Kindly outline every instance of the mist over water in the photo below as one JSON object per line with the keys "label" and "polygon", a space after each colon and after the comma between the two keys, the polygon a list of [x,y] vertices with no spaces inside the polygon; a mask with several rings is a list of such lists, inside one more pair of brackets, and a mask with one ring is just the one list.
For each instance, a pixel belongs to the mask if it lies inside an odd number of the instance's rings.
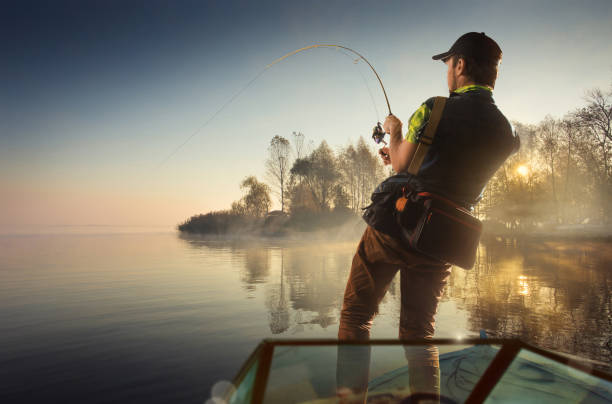
{"label": "mist over water", "polygon": [[[293,338],[336,337],[342,297],[357,241],[273,240],[230,241],[180,237],[173,233],[145,234],[83,234],[0,236],[0,352],[0,401],[92,402],[135,401],[160,402],[205,402],[210,396],[210,389],[218,380],[230,380],[260,340],[267,337]],[[494,337],[519,337],[538,346],[591,359],[594,366],[609,371],[612,360],[611,277],[612,249],[607,241],[571,241],[539,242],[497,238],[482,243],[474,270],[453,269],[438,311],[436,337],[459,338],[478,335],[481,328]],[[395,278],[371,330],[373,338],[397,338],[400,305],[399,276]]]}

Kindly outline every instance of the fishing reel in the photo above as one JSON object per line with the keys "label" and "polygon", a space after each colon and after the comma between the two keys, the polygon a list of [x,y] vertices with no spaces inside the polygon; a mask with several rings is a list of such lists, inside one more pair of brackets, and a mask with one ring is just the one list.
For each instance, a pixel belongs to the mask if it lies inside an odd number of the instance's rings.
{"label": "fishing reel", "polygon": [[[387,143],[384,139],[385,133],[380,122],[378,122],[376,126],[373,129],[372,137],[374,141],[378,144],[383,143],[386,147]],[[382,147],[379,151],[379,152],[385,159],[389,159],[389,154],[384,152]]]}
{"label": "fishing reel", "polygon": [[385,133],[380,122],[378,122],[376,126],[373,129],[372,137],[374,141],[378,144],[383,143],[384,145],[388,145],[387,144],[385,140],[384,141]]}

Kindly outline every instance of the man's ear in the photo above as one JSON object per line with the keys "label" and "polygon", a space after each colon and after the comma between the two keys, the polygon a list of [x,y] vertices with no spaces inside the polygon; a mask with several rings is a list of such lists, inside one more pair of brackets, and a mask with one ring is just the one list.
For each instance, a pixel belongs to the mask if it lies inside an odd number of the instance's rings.
{"label": "man's ear", "polygon": [[457,58],[455,66],[454,66],[456,74],[457,77],[465,74],[465,70],[466,66],[465,61],[463,58]]}

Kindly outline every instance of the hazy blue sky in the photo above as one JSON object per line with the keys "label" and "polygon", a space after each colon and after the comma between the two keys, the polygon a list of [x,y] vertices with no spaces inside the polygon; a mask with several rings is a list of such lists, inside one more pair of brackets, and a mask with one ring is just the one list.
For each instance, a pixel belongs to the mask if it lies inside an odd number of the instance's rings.
{"label": "hazy blue sky", "polygon": [[[224,208],[240,197],[239,180],[252,173],[263,179],[263,163],[270,138],[277,134],[289,137],[292,131],[300,131],[317,144],[324,138],[335,147],[368,135],[373,124],[385,115],[385,101],[372,73],[334,50],[318,49],[302,53],[272,67],[232,104],[161,167],[157,165],[266,65],[291,50],[315,43],[336,43],[355,48],[371,61],[380,74],[388,92],[393,112],[405,121],[419,104],[430,96],[447,94],[444,64],[432,61],[430,56],[447,50],[460,34],[470,31],[483,31],[499,42],[504,54],[494,98],[509,119],[535,124],[547,114],[559,117],[581,104],[585,91],[593,87],[608,88],[612,82],[612,1],[575,1],[548,1],[380,2],[319,1],[285,2],[185,1],[103,1],[5,2],[0,17],[0,89],[0,226],[36,224],[174,224],[197,212]],[[362,77],[366,78],[376,103],[375,110]]]}

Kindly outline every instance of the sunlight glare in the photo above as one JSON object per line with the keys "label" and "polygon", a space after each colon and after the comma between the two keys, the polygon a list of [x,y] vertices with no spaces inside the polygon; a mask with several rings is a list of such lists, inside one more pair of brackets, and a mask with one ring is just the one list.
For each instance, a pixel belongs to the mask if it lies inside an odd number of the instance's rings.
{"label": "sunlight glare", "polygon": [[529,168],[525,165],[519,165],[517,169],[517,173],[522,176],[527,176],[529,172]]}
{"label": "sunlight glare", "polygon": [[518,293],[524,296],[529,295],[529,286],[527,282],[527,276],[523,275],[521,275],[517,278],[519,278],[519,285],[520,289]]}

